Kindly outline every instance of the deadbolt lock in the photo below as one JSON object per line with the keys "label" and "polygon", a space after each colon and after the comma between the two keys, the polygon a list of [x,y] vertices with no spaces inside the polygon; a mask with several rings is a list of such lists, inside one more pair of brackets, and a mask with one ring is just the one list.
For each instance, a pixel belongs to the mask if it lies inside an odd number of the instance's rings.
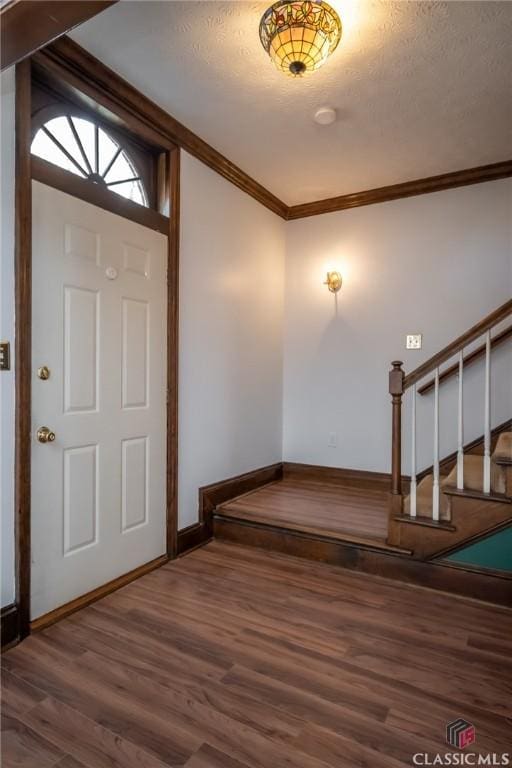
{"label": "deadbolt lock", "polygon": [[44,443],[53,442],[56,437],[55,433],[45,426],[41,426],[37,431],[37,439],[40,443]]}
{"label": "deadbolt lock", "polygon": [[50,369],[45,365],[43,366],[38,368],[37,374],[39,379],[44,380],[45,380],[49,379],[50,375]]}

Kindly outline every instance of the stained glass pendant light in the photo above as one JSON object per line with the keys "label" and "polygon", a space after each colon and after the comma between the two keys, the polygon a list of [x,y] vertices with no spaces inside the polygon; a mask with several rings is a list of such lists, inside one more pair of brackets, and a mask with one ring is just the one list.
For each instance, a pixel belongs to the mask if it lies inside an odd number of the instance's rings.
{"label": "stained glass pendant light", "polygon": [[341,38],[342,27],[340,18],[336,12],[328,3],[321,0],[307,0],[303,2],[275,2],[263,15],[260,24],[260,37],[262,44],[277,68],[294,77],[320,68],[337,46]]}

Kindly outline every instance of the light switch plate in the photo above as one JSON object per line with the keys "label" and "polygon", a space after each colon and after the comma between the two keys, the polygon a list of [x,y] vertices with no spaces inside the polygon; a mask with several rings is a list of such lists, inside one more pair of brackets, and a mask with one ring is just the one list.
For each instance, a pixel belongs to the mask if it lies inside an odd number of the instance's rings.
{"label": "light switch plate", "polygon": [[421,349],[422,345],[422,334],[411,334],[406,336],[406,349]]}
{"label": "light switch plate", "polygon": [[10,370],[10,346],[9,342],[0,342],[0,370]]}

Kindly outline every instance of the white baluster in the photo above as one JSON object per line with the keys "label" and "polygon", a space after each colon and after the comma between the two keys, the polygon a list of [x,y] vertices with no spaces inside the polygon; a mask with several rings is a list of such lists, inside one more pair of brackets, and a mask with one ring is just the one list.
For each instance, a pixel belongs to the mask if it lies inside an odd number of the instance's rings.
{"label": "white baluster", "polygon": [[490,409],[491,405],[490,400],[491,397],[490,390],[491,354],[491,331],[489,330],[486,335],[486,351],[485,374],[485,394],[484,417],[484,454],[483,477],[483,491],[490,494],[491,486],[491,468],[490,445],[491,440],[490,431]]}
{"label": "white baluster", "polygon": [[439,368],[436,368],[435,375],[434,411],[434,440],[433,451],[434,455],[433,464],[433,484],[432,507],[432,517],[435,522],[439,520],[440,493],[439,484]]}
{"label": "white baluster", "polygon": [[459,371],[458,394],[458,439],[457,462],[457,489],[464,489],[464,439],[463,416],[463,350],[461,350],[459,354]]}
{"label": "white baluster", "polygon": [[417,390],[416,383],[412,388],[412,408],[411,417],[412,421],[411,458],[411,472],[410,495],[410,517],[416,517],[417,511],[416,488],[417,490],[416,471],[416,388]]}

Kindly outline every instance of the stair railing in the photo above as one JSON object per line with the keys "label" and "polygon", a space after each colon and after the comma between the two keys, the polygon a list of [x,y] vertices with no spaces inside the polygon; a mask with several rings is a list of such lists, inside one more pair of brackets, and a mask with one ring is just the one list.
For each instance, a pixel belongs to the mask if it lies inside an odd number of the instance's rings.
{"label": "stair railing", "polygon": [[491,350],[493,346],[492,329],[512,314],[512,300],[505,303],[406,376],[402,361],[394,361],[389,376],[389,390],[392,400],[392,447],[389,533],[388,540],[393,544],[393,531],[397,529],[393,524],[396,518],[403,515],[402,472],[402,399],[405,392],[412,387],[411,430],[411,474],[409,495],[410,499],[409,517],[416,517],[417,511],[416,494],[417,476],[416,457],[416,395],[421,390],[425,391],[425,385],[418,390],[418,383],[429,374],[434,376],[428,387],[434,389],[433,419],[434,423],[433,460],[432,519],[438,522],[440,514],[440,468],[439,445],[439,393],[440,381],[446,377],[447,371],[440,373],[440,367],[452,357],[457,356],[458,384],[457,480],[457,488],[462,490],[464,486],[464,452],[463,379],[464,364],[473,361],[475,352],[464,358],[464,348],[483,336],[485,340],[483,349],[477,350],[482,354],[485,348],[485,386],[483,416],[484,426],[484,466],[483,491],[488,494],[491,489],[491,428],[490,417],[491,379]]}

